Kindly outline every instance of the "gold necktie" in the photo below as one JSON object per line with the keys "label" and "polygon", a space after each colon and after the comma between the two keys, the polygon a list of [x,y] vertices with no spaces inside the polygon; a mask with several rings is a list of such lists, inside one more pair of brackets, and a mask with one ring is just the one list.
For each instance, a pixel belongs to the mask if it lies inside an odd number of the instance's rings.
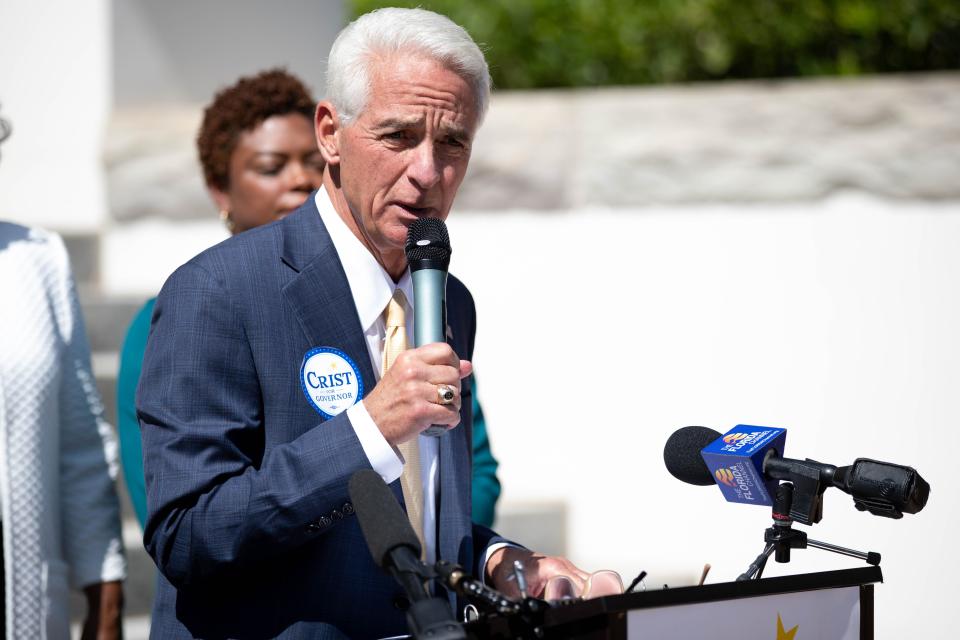
{"label": "gold necktie", "polygon": [[[399,444],[398,448],[405,461],[400,480],[408,517],[421,543],[422,555],[425,554],[423,527],[423,491],[418,441],[418,436],[406,442]],[[386,332],[383,359],[383,369],[384,374],[393,364],[401,352],[407,349],[407,339],[404,307],[406,300],[402,290],[396,289],[385,311]]]}

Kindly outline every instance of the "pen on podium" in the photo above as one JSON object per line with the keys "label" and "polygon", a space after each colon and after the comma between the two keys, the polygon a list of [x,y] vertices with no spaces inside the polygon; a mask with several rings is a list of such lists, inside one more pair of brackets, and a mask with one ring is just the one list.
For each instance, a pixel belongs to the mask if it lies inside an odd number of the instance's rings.
{"label": "pen on podium", "polygon": [[[632,593],[636,587],[642,583],[643,579],[647,576],[647,572],[643,569],[638,576],[632,581],[624,593]],[[640,589],[645,591],[645,588]]]}
{"label": "pen on podium", "polygon": [[708,563],[706,563],[703,568],[701,576],[699,581],[698,586],[702,586],[703,585],[708,574],[712,566]]}

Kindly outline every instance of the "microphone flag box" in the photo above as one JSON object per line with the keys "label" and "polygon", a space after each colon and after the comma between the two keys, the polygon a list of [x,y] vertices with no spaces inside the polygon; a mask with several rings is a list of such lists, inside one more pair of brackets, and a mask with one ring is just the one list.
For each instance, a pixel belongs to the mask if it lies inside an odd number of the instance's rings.
{"label": "microphone flag box", "polygon": [[737,503],[772,506],[778,483],[777,479],[765,480],[763,473],[763,461],[769,450],[775,449],[779,455],[783,454],[786,436],[786,429],[748,425],[738,425],[700,451],[701,455],[716,483],[727,501]]}

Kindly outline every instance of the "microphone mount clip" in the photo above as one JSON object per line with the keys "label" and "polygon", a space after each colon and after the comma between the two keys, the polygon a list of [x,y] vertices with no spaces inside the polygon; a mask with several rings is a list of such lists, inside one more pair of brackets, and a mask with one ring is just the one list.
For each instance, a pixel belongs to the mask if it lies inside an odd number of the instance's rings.
{"label": "microphone mount clip", "polygon": [[[737,577],[737,581],[744,581],[752,579],[760,579],[768,559],[772,553],[777,563],[789,563],[792,549],[804,549],[808,546],[864,560],[870,565],[878,566],[882,558],[878,552],[862,552],[820,541],[809,539],[805,532],[793,529],[794,497],[794,484],[790,482],[783,482],[778,487],[774,504],[772,508],[773,526],[766,529],[764,534],[765,548],[744,573]],[[822,495],[825,485],[817,496],[817,500],[822,510]],[[810,506],[805,503],[802,508],[806,509]],[[820,521],[818,516],[814,522]]]}

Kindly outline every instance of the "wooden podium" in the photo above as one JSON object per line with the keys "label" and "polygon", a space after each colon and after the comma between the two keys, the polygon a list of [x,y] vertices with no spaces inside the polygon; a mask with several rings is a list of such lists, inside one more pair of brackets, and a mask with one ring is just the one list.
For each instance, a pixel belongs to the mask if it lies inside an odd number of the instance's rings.
{"label": "wooden podium", "polygon": [[[873,584],[883,581],[880,567],[872,567],[642,592],[602,598],[553,607],[545,612],[539,633],[528,637],[586,640],[697,640],[701,639],[770,640],[805,640],[809,638],[829,638],[833,640],[872,640],[874,636]],[[507,620],[494,619],[468,625],[470,636],[490,638],[518,638],[519,627]]]}

